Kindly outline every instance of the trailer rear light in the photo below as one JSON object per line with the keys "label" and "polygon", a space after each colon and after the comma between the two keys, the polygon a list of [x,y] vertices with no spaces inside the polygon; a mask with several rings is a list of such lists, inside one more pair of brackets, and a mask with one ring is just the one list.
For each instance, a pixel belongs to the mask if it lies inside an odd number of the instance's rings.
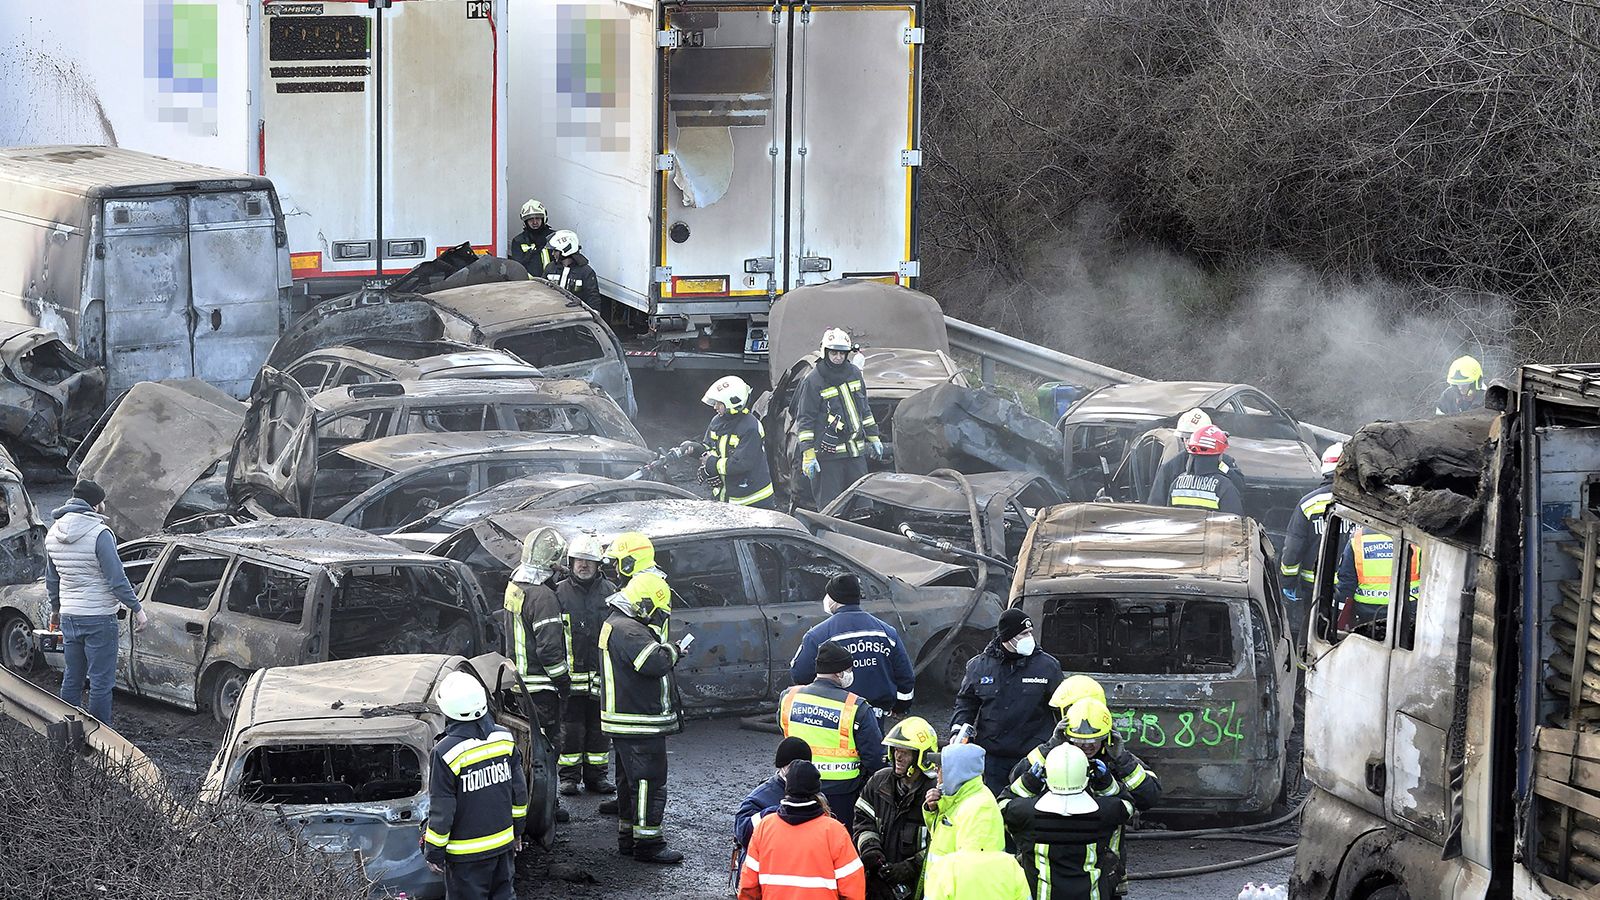
{"label": "trailer rear light", "polygon": [[729,276],[672,276],[672,292],[674,296],[692,295],[703,296],[728,296],[730,281]]}
{"label": "trailer rear light", "polygon": [[321,273],[322,265],[322,254],[318,252],[304,252],[300,253],[291,253],[290,258],[291,271],[297,275]]}
{"label": "trailer rear light", "polygon": [[333,243],[333,255],[336,260],[360,260],[373,258],[373,241],[345,241]]}
{"label": "trailer rear light", "polygon": [[385,258],[412,258],[424,256],[425,244],[422,239],[402,239],[400,240],[389,240],[385,242],[386,249]]}

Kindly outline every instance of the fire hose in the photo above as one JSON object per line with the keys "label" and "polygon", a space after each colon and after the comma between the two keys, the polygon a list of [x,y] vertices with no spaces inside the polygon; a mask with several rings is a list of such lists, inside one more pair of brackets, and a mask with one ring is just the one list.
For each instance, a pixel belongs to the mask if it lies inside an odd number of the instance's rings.
{"label": "fire hose", "polygon": [[1296,807],[1285,815],[1269,821],[1248,825],[1176,831],[1131,832],[1124,835],[1124,840],[1215,840],[1276,845],[1277,849],[1246,857],[1198,866],[1128,874],[1128,880],[1160,880],[1204,875],[1246,867],[1293,855],[1299,844],[1285,837],[1257,834],[1281,826],[1299,818],[1308,800],[1303,798]]}

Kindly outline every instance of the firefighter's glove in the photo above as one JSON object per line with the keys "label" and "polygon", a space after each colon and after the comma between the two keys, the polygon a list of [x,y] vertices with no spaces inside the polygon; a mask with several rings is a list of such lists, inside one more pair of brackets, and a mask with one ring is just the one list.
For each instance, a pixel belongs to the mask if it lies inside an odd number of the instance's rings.
{"label": "firefighter's glove", "polygon": [[820,474],[821,468],[815,450],[808,449],[803,453],[802,460],[802,469],[806,477],[813,479],[817,478]]}
{"label": "firefighter's glove", "polygon": [[920,856],[886,865],[882,871],[883,878],[895,885],[913,885],[920,879],[922,866]]}
{"label": "firefighter's glove", "polygon": [[869,438],[867,452],[869,457],[875,460],[882,460],[884,457],[884,447],[881,439],[875,437]]}
{"label": "firefighter's glove", "polygon": [[562,675],[551,679],[559,697],[564,700],[568,697],[571,691],[571,678],[567,675]]}
{"label": "firefighter's glove", "polygon": [[1029,770],[1029,774],[1041,784],[1047,783],[1047,772],[1044,762],[1040,761],[1031,763]]}
{"label": "firefighter's glove", "polygon": [[1113,778],[1109,768],[1103,760],[1097,757],[1089,760],[1089,771],[1088,786],[1097,793],[1108,792],[1113,785]]}
{"label": "firefighter's glove", "polygon": [[869,872],[878,873],[887,863],[886,857],[882,850],[874,848],[866,851],[861,854],[861,861],[864,868]]}

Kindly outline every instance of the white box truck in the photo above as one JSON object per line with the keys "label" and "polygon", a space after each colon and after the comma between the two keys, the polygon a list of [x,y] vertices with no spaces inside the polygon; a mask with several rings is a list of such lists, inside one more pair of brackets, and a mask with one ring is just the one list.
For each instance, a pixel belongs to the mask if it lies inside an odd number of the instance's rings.
{"label": "white box truck", "polygon": [[844,277],[867,277],[912,287],[918,271],[916,221],[922,28],[919,3],[809,2],[737,3],[702,0],[509,0],[509,181],[513,205],[532,197],[546,204],[554,227],[576,230],[607,297],[637,312],[630,317],[649,326],[629,356],[635,366],[765,367],[767,312],[774,301],[793,287]]}
{"label": "white box truck", "polygon": [[320,298],[399,275],[444,249],[469,240],[481,252],[504,250],[503,121],[505,111],[504,0],[330,0],[323,2],[252,0],[0,0],[0,145],[103,144],[269,177],[283,202],[292,270],[301,293]]}

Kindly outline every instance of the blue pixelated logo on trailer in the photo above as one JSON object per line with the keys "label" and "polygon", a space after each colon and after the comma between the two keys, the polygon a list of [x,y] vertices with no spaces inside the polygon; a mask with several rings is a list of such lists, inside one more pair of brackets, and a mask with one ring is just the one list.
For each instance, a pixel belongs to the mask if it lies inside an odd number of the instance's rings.
{"label": "blue pixelated logo on trailer", "polygon": [[151,112],[158,121],[184,126],[194,135],[215,136],[218,129],[217,109],[219,56],[218,43],[218,9],[216,3],[145,0],[144,72]]}

